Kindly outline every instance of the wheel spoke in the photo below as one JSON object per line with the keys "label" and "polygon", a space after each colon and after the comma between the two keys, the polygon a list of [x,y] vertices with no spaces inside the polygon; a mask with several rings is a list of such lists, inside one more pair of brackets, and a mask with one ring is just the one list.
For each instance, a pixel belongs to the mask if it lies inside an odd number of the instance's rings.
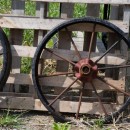
{"label": "wheel spoke", "polygon": [[60,59],[64,59],[63,60],[68,62],[73,65],[75,65],[75,63],[61,56],[60,56],[52,51],[53,50],[51,50],[47,48],[43,48],[46,50],[56,56],[60,58]]}
{"label": "wheel spoke", "polygon": [[81,61],[82,58],[77,48],[75,43],[74,42],[72,38],[69,34],[69,32],[67,28],[65,28],[66,32],[67,32],[68,36],[70,39],[75,50],[76,54],[79,58]]}
{"label": "wheel spoke", "polygon": [[98,79],[104,83],[110,86],[120,92],[128,96],[130,96],[130,94],[124,91],[113,85],[104,79],[100,77],[97,77],[97,79]]}
{"label": "wheel spoke", "polygon": [[65,89],[52,101],[48,106],[50,106],[54,104],[57,100],[58,99],[67,91],[69,90],[72,85],[76,82],[77,82],[78,78],[76,79]]}
{"label": "wheel spoke", "polygon": [[130,65],[118,65],[120,66],[116,66],[104,67],[98,68],[98,70],[113,69],[124,68],[130,67]]}
{"label": "wheel spoke", "polygon": [[104,106],[98,93],[97,92],[97,91],[93,83],[91,81],[91,84],[95,93],[97,97],[101,107],[105,115],[108,115]]}
{"label": "wheel spoke", "polygon": [[96,24],[94,24],[93,31],[91,37],[89,48],[88,59],[90,59],[91,52],[92,48],[93,41],[95,32]]}
{"label": "wheel spoke", "polygon": [[78,119],[80,109],[81,105],[82,98],[83,94],[83,90],[85,85],[83,82],[83,86],[81,90],[80,91],[80,95],[79,100],[78,109],[76,115],[76,119]]}
{"label": "wheel spoke", "polygon": [[47,77],[57,76],[64,75],[75,74],[72,72],[59,72],[52,74],[48,75],[44,74],[46,75],[41,75],[37,76],[40,78]]}
{"label": "wheel spoke", "polygon": [[95,63],[99,62],[103,57],[115,47],[122,39],[121,37],[120,39],[113,44],[104,54],[95,61]]}

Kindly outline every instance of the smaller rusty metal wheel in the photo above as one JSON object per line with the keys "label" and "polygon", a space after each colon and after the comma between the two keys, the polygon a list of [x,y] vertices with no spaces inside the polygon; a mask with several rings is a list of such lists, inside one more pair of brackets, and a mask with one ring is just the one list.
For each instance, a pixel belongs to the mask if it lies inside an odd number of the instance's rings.
{"label": "smaller rusty metal wheel", "polygon": [[2,29],[0,27],[0,91],[2,91],[5,84],[10,73],[11,66],[12,60],[10,45],[6,35]]}
{"label": "smaller rusty metal wheel", "polygon": [[[118,92],[124,94],[127,98],[130,94],[124,91],[120,83],[120,78],[114,80],[110,77],[107,81],[106,71],[109,70],[124,69],[130,66],[125,64],[126,60],[119,57],[119,54],[113,53],[115,54],[110,53],[115,49],[124,44],[130,47],[129,41],[125,38],[125,34],[117,27],[110,23],[96,18],[89,18],[74,19],[63,23],[59,25],[50,31],[42,40],[36,51],[33,62],[32,71],[32,75],[34,84],[38,95],[41,101],[51,114],[59,121],[63,122],[68,119],[59,112],[67,112],[76,113],[76,119],[78,119],[80,113],[86,113],[91,114],[92,111],[96,114],[100,113],[104,115],[105,121],[109,122],[112,118],[112,116],[116,116],[127,108],[129,100],[128,97],[127,103],[123,105],[120,110],[116,105],[117,101],[116,96]],[[102,42],[100,36],[101,38],[104,31],[107,34],[108,38],[113,35],[117,38],[111,40],[111,45],[102,53],[97,52],[94,44],[99,41]],[[111,92],[112,90],[111,95],[107,96],[107,94],[104,96],[100,95],[109,88]],[[117,86],[113,83],[118,83]],[[88,93],[90,89],[91,94]],[[57,91],[56,88],[60,88]],[[109,40],[106,41],[109,42]]]}

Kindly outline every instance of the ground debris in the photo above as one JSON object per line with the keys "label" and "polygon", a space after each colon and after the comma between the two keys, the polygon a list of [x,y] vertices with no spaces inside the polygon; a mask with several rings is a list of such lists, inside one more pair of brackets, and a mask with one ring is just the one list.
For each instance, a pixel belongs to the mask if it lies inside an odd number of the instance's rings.
{"label": "ground debris", "polygon": [[[11,127],[0,127],[0,130],[53,130],[52,125],[53,127],[54,120],[52,116],[48,113],[33,111],[25,113],[21,118],[20,116],[21,120],[21,121],[19,126],[12,128],[14,127],[9,128]],[[123,119],[123,121],[117,124],[114,122],[111,124],[104,125],[101,127],[100,127],[96,124],[91,123],[94,121],[89,122],[91,121],[89,120],[85,120],[82,118],[81,118],[78,120],[74,119],[73,116],[69,116],[70,119],[71,117],[72,122],[68,122],[71,124],[71,129],[69,130],[130,130],[130,120],[129,116],[127,119],[127,117]],[[0,114],[2,114],[1,112]]]}

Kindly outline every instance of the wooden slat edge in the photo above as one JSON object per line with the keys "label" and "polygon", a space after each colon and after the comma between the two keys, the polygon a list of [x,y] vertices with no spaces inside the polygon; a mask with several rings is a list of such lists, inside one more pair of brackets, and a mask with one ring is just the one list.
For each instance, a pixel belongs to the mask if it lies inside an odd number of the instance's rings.
{"label": "wooden slat edge", "polygon": [[126,0],[90,0],[92,1],[88,0],[33,0],[31,1],[35,1],[38,2],[36,1],[43,2],[55,2],[68,3],[83,3],[96,4],[130,4],[130,1]]}
{"label": "wooden slat edge", "polygon": [[7,96],[20,97],[33,97],[33,94],[29,93],[21,93],[9,92],[0,92],[0,96]]}

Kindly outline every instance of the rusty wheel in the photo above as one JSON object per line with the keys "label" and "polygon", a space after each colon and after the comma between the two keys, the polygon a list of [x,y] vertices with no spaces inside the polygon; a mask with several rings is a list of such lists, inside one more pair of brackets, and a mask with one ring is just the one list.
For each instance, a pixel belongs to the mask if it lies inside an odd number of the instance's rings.
{"label": "rusty wheel", "polygon": [[0,27],[0,91],[2,91],[5,84],[9,75],[11,67],[12,60],[10,59],[12,59],[10,45],[6,35],[2,29]]}
{"label": "rusty wheel", "polygon": [[[105,117],[105,121],[109,122],[112,118],[112,116],[116,116],[123,111],[128,105],[129,99],[126,104],[121,107],[121,109],[117,109],[116,104],[117,100],[115,95],[119,92],[126,96],[127,98],[130,94],[124,91],[121,86],[115,85],[113,81],[113,79],[109,77],[110,80],[107,80],[106,71],[109,70],[125,69],[130,66],[125,64],[125,60],[119,57],[119,54],[116,55],[116,53],[112,54],[115,49],[124,44],[130,47],[129,43],[124,34],[119,28],[108,22],[98,19],[87,17],[89,18],[74,19],[63,23],[59,25],[50,31],[42,40],[36,51],[33,62],[32,71],[32,75],[34,84],[38,95],[41,101],[51,114],[59,121],[63,122],[67,120],[60,112],[67,112],[76,113],[76,119],[78,119],[80,113],[91,113],[92,110],[95,114],[102,113]],[[98,40],[101,42],[100,38],[104,31],[109,39],[110,34],[116,36],[116,40],[111,40],[111,44],[105,52],[100,53],[96,51],[95,44]],[[106,90],[111,87],[110,94],[106,94],[102,97],[101,93],[105,93],[104,90]],[[62,90],[58,93],[54,91],[58,91],[54,88],[56,87]],[[114,80],[116,83],[121,79],[119,78]],[[47,65],[48,62],[50,62],[49,67]],[[110,41],[107,39],[108,43]],[[63,48],[60,45],[62,44]],[[88,91],[90,92],[88,95]]]}

